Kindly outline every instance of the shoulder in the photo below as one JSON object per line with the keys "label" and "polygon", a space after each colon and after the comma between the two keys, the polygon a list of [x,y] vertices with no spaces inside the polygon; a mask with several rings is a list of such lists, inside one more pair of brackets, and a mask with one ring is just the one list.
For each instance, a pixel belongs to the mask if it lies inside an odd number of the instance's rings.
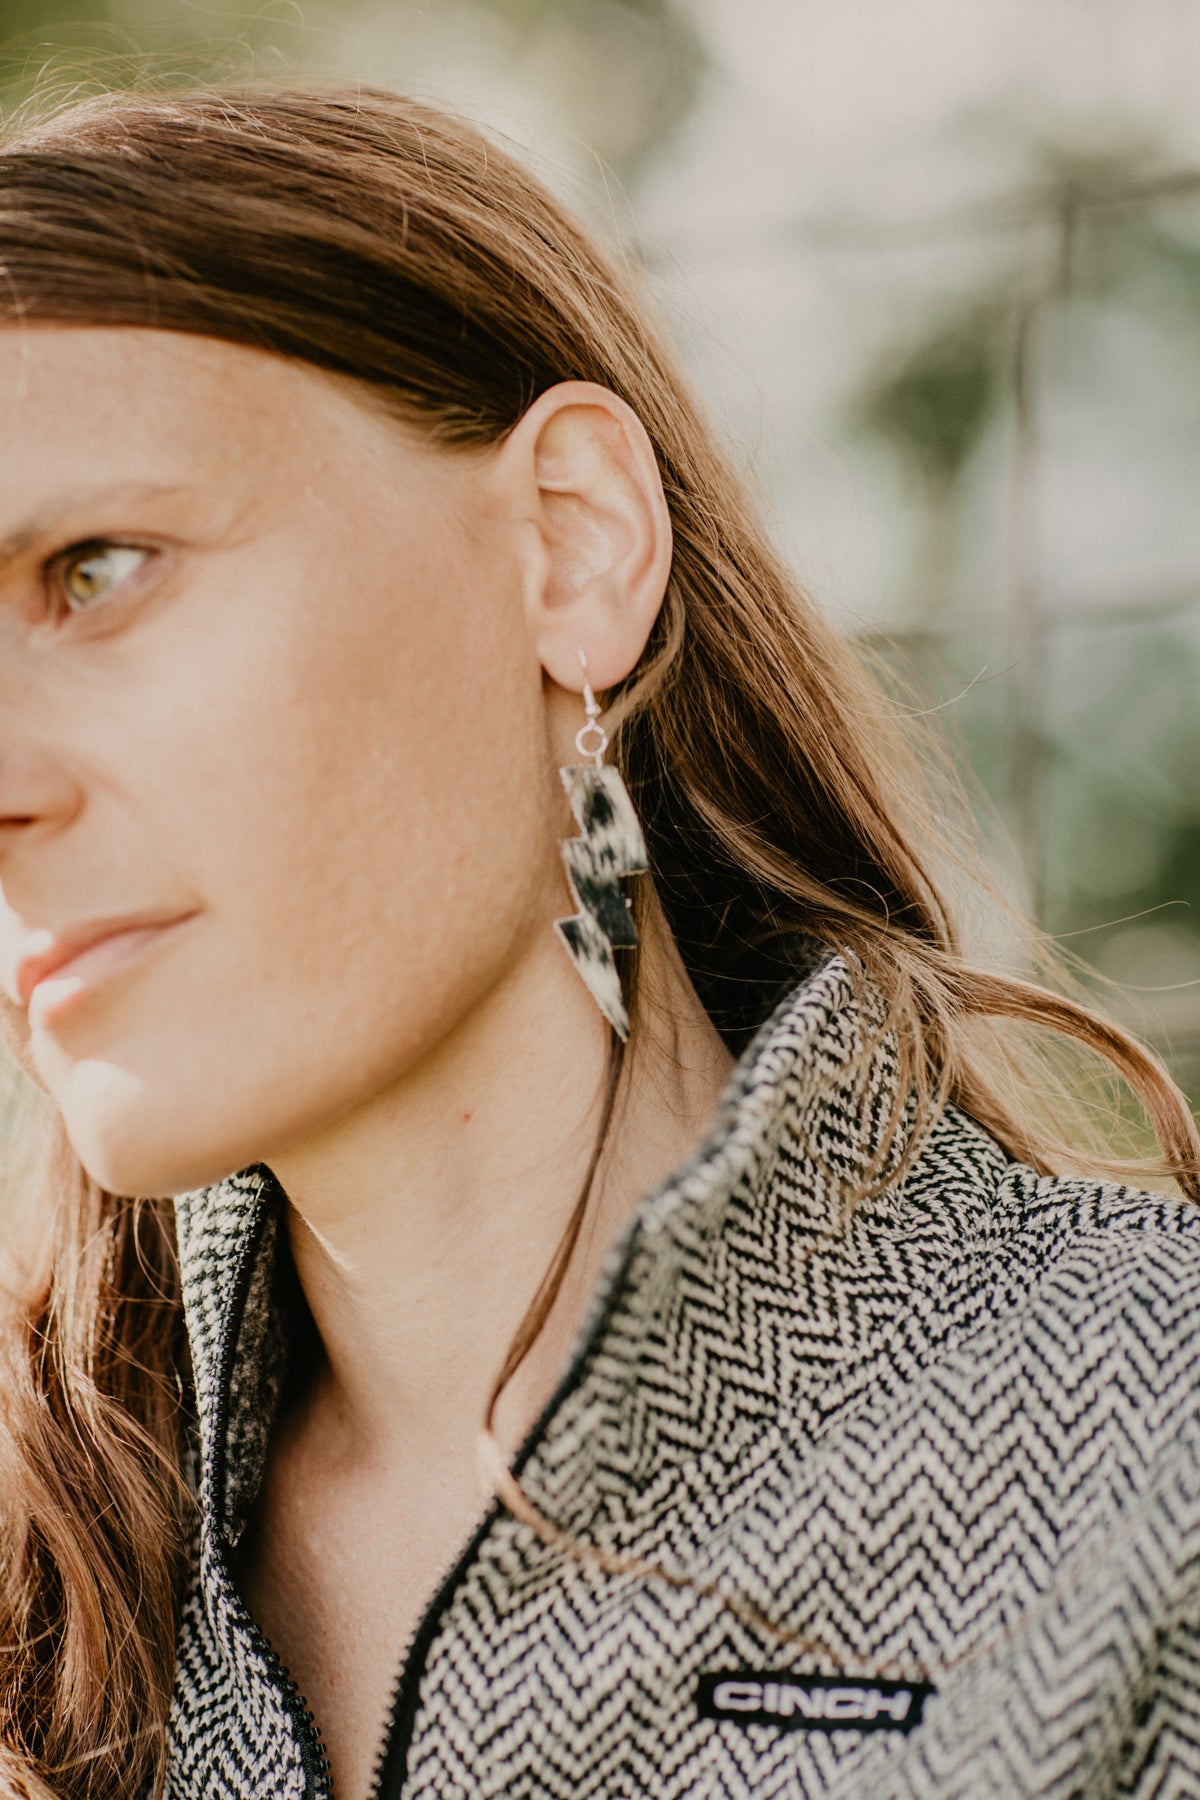
{"label": "shoulder", "polygon": [[975,1123],[951,1108],[906,1183],[909,1204],[919,1213],[945,1195],[970,1193],[971,1231],[962,1231],[948,1270],[946,1304],[955,1325],[944,1342],[945,1374],[954,1366],[967,1384],[1003,1387],[1050,1437],[1087,1431],[1133,1463],[1151,1464],[1200,1433],[1200,1207],[1181,1197],[1088,1178],[1048,1177],[1008,1159]]}
{"label": "shoulder", "polygon": [[1145,1342],[1176,1324],[1193,1320],[1200,1295],[1200,1206],[1182,1197],[1092,1178],[1042,1175],[1026,1165],[1008,1160],[981,1128],[951,1108],[916,1171],[916,1186],[944,1178],[951,1165],[970,1164],[984,1210],[982,1220],[995,1284],[991,1297],[993,1318],[1025,1319],[1052,1314],[1073,1319],[1092,1333],[1123,1324],[1139,1326]]}
{"label": "shoulder", "polygon": [[985,1239],[999,1265],[1052,1275],[1080,1259],[1118,1270],[1145,1261],[1154,1266],[1161,1264],[1172,1279],[1187,1280],[1200,1260],[1200,1205],[1176,1194],[1152,1191],[1112,1181],[1080,1176],[1048,1176],[1010,1158],[985,1129],[956,1107],[948,1106],[902,1185],[907,1203],[919,1210],[966,1199],[975,1218],[975,1232]]}

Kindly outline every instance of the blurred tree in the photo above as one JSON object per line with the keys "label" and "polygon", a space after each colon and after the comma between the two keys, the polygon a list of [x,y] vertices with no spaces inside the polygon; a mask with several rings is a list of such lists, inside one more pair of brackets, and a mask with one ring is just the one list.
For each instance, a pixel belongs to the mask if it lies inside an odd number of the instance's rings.
{"label": "blurred tree", "polygon": [[[955,712],[977,774],[1015,834],[1042,924],[1090,962],[1099,977],[1125,983],[1127,1016],[1171,1050],[1181,1076],[1200,1092],[1200,590],[1200,572],[1165,604],[1152,585],[1091,613],[1078,600],[1060,617],[1039,563],[1036,512],[1044,507],[1039,442],[1064,358],[1084,364],[1082,379],[1101,387],[1111,371],[1088,365],[1088,331],[1103,317],[1137,316],[1168,338],[1190,382],[1200,375],[1200,220],[1169,208],[1200,189],[1200,173],[1164,171],[1145,148],[1085,160],[1043,152],[1038,184],[1009,210],[1040,229],[1040,263],[1014,260],[1009,280],[961,303],[879,357],[847,404],[848,427],[896,457],[923,514],[907,625],[894,636],[906,672],[918,661],[931,700],[964,691]],[[982,613],[959,567],[960,533],[980,449],[999,432],[1009,447],[1007,616]],[[993,455],[983,476],[994,483],[998,465]]]}
{"label": "blurred tree", "polygon": [[931,505],[946,506],[1003,395],[1007,309],[995,304],[970,301],[961,312],[937,320],[912,344],[890,354],[867,378],[850,414],[853,427],[879,436],[898,454],[906,471],[928,489]]}
{"label": "blurred tree", "polygon": [[877,439],[893,453],[916,495],[922,526],[910,581],[909,624],[915,631],[937,619],[945,607],[957,560],[965,475],[974,454],[1003,403],[1010,334],[1009,307],[971,297],[956,311],[936,315],[913,341],[892,347],[866,375],[847,406],[850,431]]}

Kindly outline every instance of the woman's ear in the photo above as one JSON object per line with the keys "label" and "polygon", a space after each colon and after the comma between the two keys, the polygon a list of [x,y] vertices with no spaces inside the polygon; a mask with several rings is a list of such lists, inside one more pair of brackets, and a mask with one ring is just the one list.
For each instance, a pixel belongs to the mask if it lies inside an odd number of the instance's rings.
{"label": "woman's ear", "polygon": [[636,666],[662,602],[671,565],[671,526],[656,459],[646,430],[628,404],[606,388],[582,381],[561,383],[541,394],[505,440],[501,455],[522,502],[522,516],[533,529],[526,561],[526,607],[531,637],[546,672],[560,687],[581,692],[580,647],[586,651],[589,681],[597,692],[623,679]]}

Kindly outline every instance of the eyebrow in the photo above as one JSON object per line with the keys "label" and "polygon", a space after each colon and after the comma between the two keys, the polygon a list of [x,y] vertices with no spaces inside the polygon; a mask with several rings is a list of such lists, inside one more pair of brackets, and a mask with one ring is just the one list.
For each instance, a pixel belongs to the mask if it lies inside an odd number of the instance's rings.
{"label": "eyebrow", "polygon": [[120,484],[113,486],[77,490],[63,496],[0,537],[0,569],[5,568],[40,541],[54,534],[65,518],[100,505],[121,505],[174,495],[182,491],[178,485],[149,482]]}

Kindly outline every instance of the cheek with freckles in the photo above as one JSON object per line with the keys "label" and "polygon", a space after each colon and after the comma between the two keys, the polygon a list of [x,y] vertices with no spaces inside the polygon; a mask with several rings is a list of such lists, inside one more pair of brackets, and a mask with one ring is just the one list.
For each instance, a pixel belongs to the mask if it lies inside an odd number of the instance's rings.
{"label": "cheek with freckles", "polygon": [[85,1162],[103,1183],[121,1191],[176,1192],[262,1158],[370,1099],[419,1061],[515,962],[543,923],[556,848],[547,810],[532,802],[545,778],[537,760],[477,758],[439,737],[401,758],[373,754],[360,716],[351,715],[325,758],[313,754],[315,740],[290,745],[283,728],[242,740],[237,758],[192,770],[206,802],[186,814],[199,861],[203,910],[158,952],[135,965],[35,1044],[40,1068]]}
{"label": "cheek with freckles", "polygon": [[340,609],[337,631],[321,617],[260,656],[221,661],[220,680],[204,684],[194,663],[190,728],[179,712],[142,789],[143,811],[169,867],[187,869],[201,909],[178,936],[37,1045],[39,1064],[82,1157],[99,1179],[121,1191],[178,1192],[274,1152],[377,1094],[419,1060],[502,974],[541,924],[557,853],[552,798],[541,739],[537,685],[518,665],[507,669],[488,721],[508,753],[480,742],[477,711],[464,709],[457,662],[431,629],[422,658],[388,640],[366,606]]}

